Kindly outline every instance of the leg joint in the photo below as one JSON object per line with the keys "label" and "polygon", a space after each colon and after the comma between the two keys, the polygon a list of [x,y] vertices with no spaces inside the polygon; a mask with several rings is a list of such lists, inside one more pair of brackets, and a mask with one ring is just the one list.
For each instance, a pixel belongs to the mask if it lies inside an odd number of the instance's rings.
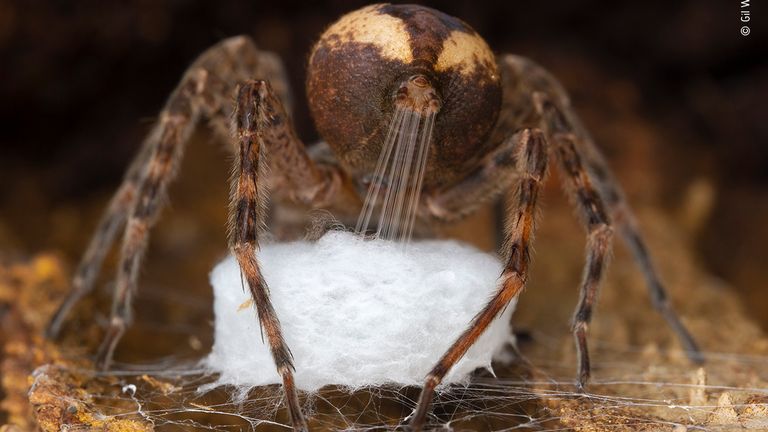
{"label": "leg joint", "polygon": [[571,327],[572,332],[576,334],[586,334],[588,330],[589,322],[591,313],[591,309],[587,311],[579,311],[574,317]]}
{"label": "leg joint", "polygon": [[605,221],[590,225],[589,232],[589,237],[602,240],[609,240],[613,237],[614,231],[610,221]]}
{"label": "leg joint", "polygon": [[571,324],[571,331],[575,333],[586,333],[588,329],[589,322],[591,321],[592,313],[592,309],[591,305],[585,305],[582,307],[578,308],[576,312],[573,317]]}
{"label": "leg joint", "polygon": [[439,370],[441,371],[436,371],[434,370],[428,374],[425,380],[425,387],[433,389],[437,387],[442,381],[443,377],[447,371]]}

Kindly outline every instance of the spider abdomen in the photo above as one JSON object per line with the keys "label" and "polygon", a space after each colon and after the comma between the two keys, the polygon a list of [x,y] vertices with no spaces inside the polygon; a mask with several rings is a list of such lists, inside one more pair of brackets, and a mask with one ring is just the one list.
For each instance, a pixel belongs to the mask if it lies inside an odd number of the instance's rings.
{"label": "spider abdomen", "polygon": [[488,151],[487,137],[497,118],[501,101],[500,79],[494,55],[483,39],[463,21],[429,8],[413,5],[376,4],[347,14],[327,29],[313,48],[309,61],[307,87],[310,109],[320,134],[331,146],[346,169],[357,175],[373,171],[395,107],[395,96],[404,83],[418,75],[426,78],[440,100],[440,110],[436,117],[425,184],[446,183],[465,174],[474,162]]}

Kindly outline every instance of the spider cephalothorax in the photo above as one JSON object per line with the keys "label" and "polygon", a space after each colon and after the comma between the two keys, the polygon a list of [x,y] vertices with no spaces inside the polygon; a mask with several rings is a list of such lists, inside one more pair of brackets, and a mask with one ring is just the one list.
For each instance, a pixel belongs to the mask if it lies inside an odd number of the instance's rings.
{"label": "spider cephalothorax", "polygon": [[319,132],[334,150],[345,167],[356,173],[373,172],[394,109],[396,97],[414,77],[419,77],[424,87],[431,89],[441,104],[440,113],[435,120],[433,139],[425,182],[427,186],[452,181],[466,174],[480,158],[491,150],[487,138],[496,121],[501,103],[501,83],[495,57],[483,39],[463,21],[430,8],[414,5],[377,4],[349,13],[333,24],[323,33],[310,54],[307,75],[307,91],[310,108]]}
{"label": "spider cephalothorax", "polygon": [[55,336],[75,302],[91,290],[105,256],[120,229],[125,226],[111,318],[96,360],[100,367],[108,367],[117,343],[130,320],[131,296],[137,287],[140,262],[146,249],[149,231],[161,208],[166,191],[193,128],[202,117],[208,120],[221,140],[233,142],[236,154],[230,211],[230,249],[237,260],[283,383],[292,426],[297,430],[307,430],[293,379],[293,363],[257,259],[258,243],[270,184],[274,194],[313,207],[334,208],[360,214],[357,230],[365,233],[376,212],[382,213],[378,223],[393,224],[377,231],[380,236],[408,239],[416,217],[424,224],[455,221],[477,209],[479,204],[504,194],[509,197],[504,226],[503,268],[496,293],[429,372],[411,426],[418,430],[424,425],[435,388],[491,322],[526,285],[538,198],[551,157],[556,160],[587,232],[587,254],[579,301],[572,321],[578,355],[578,385],[584,387],[590,375],[586,336],[598,290],[608,261],[614,231],[618,232],[632,251],[647,281],[653,304],[670,325],[693,361],[702,360],[695,343],[674,313],[623,195],[603,158],[573,110],[561,85],[546,71],[528,59],[512,55],[494,56],[483,39],[461,20],[422,6],[377,4],[345,15],[323,33],[309,56],[307,94],[318,131],[336,155],[320,150],[309,154],[291,125],[287,99],[289,88],[279,58],[257,48],[248,37],[232,37],[205,51],[190,67],[173,92],[104,215],[74,277],[72,289],[52,320],[47,333]]}

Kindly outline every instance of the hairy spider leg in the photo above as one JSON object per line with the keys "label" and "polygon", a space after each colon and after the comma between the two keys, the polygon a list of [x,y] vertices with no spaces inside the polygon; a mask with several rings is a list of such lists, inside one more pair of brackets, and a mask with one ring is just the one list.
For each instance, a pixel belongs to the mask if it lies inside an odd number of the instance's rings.
{"label": "hairy spider leg", "polygon": [[[520,56],[506,55],[499,60],[504,74],[516,89],[513,93],[517,95],[515,107],[526,106],[529,111],[524,114],[526,121],[542,128],[557,149],[556,153],[562,164],[569,162],[564,158],[578,161],[582,171],[602,202],[602,213],[607,213],[610,221],[632,252],[635,262],[643,273],[653,306],[662,316],[674,332],[690,360],[698,365],[705,360],[694,339],[682,323],[672,307],[665,288],[653,264],[632,212],[619,185],[602,155],[571,106],[568,96],[561,84],[548,72],[530,60]],[[579,329],[588,325],[594,298],[584,297],[584,291],[574,316],[574,329],[580,361],[578,383],[583,387],[589,375],[589,370],[586,340]],[[574,176],[564,178],[566,191],[574,196],[583,210],[586,203],[580,199],[578,189],[574,189]],[[589,278],[589,269],[584,275]]]}
{"label": "hairy spider leg", "polygon": [[148,243],[149,230],[156,220],[164,202],[168,184],[173,178],[185,145],[200,115],[200,104],[193,102],[206,77],[204,72],[195,70],[187,74],[168,102],[160,117],[159,121],[151,135],[152,150],[139,184],[138,193],[133,207],[129,210],[122,244],[111,313],[106,334],[97,354],[97,367],[104,369],[109,367],[116,346],[132,318],[132,297],[136,291],[139,268]]}
{"label": "hairy spider leg", "polygon": [[[231,140],[230,118],[233,111],[232,99],[238,82],[244,82],[251,77],[259,76],[275,83],[275,87],[268,86],[265,81],[251,81],[239,90],[240,97],[235,107],[240,115],[240,122],[235,118],[235,139],[240,151],[244,149],[244,140],[263,142],[264,146],[255,146],[270,154],[274,173],[287,186],[279,193],[296,201],[317,206],[346,199],[360,204],[349,179],[335,165],[314,163],[295,134],[281,99],[287,99],[289,90],[282,66],[274,54],[259,51],[249,38],[240,36],[227,39],[205,51],[187,70],[166,104],[153,128],[106,211],[76,274],[72,289],[49,324],[48,335],[55,336],[74,305],[91,290],[104,258],[121,226],[125,225],[109,326],[97,355],[97,367],[108,368],[119,340],[130,322],[132,297],[136,290],[139,268],[148,243],[149,232],[165,202],[167,187],[173,178],[189,136],[200,119],[206,117],[218,137]],[[230,217],[230,243],[249,282],[261,322],[278,323],[268,302],[266,286],[260,284],[260,274],[255,259],[255,242],[248,254],[248,245],[240,240],[256,233],[263,223],[263,218],[253,218],[254,212],[238,213],[235,206]],[[296,430],[306,430],[306,424],[301,414],[291,369],[290,353],[279,335],[265,325],[270,343],[275,347],[277,367],[283,378],[291,419]],[[254,163],[253,155],[247,152],[239,156],[235,169],[237,177],[244,168],[241,162]],[[233,189],[238,203],[249,196],[245,190]],[[260,95],[260,106],[249,104],[251,94]],[[242,122],[243,118],[257,116],[259,121]],[[259,167],[267,167],[263,160]],[[251,173],[246,170],[246,181]]]}
{"label": "hairy spider leg", "polygon": [[[546,71],[528,59],[507,54],[499,58],[504,84],[503,107],[495,133],[498,134],[510,129],[540,128],[545,131],[550,146],[564,173],[564,184],[566,192],[574,197],[588,234],[586,263],[577,306],[571,323],[578,354],[577,385],[582,390],[591,376],[586,334],[612,246],[614,223],[633,253],[635,260],[644,274],[653,305],[662,315],[676,334],[691,360],[697,364],[704,360],[694,340],[671,307],[664,288],[652,263],[646,246],[639,233],[635,220],[619,186],[603,158],[570,106],[567,95],[560,84]],[[502,142],[480,165],[461,182],[449,189],[427,197],[426,202],[430,217],[439,221],[457,220],[466,212],[466,196],[478,197],[484,202],[498,195],[506,184],[520,174],[523,181],[528,174],[515,163],[519,155],[511,149],[509,140]],[[458,361],[474,340],[467,337],[478,325],[474,323],[449,350],[429,375],[411,423],[413,429],[418,430],[424,425],[428,408],[436,387],[453,364]],[[508,246],[510,235],[508,219],[505,232]],[[482,316],[493,304],[494,300],[477,316]],[[509,260],[510,252],[507,245],[504,256]],[[497,187],[488,186],[497,178]],[[519,195],[510,202],[520,199]]]}
{"label": "hairy spider leg", "polygon": [[149,232],[164,204],[167,186],[172,180],[189,136],[202,114],[211,118],[222,112],[221,107],[234,87],[223,85],[228,81],[224,77],[236,77],[256,71],[256,61],[250,61],[256,54],[256,48],[244,38],[231,38],[220,43],[200,55],[187,70],[162,110],[156,123],[112,201],[123,205],[109,207],[103,218],[104,223],[97,230],[92,240],[93,248],[89,248],[80,265],[84,279],[76,274],[72,291],[65,300],[49,326],[49,335],[55,335],[74,304],[85,294],[92,289],[95,278],[120,226],[125,225],[111,315],[106,334],[97,354],[97,367],[108,369],[115,348],[131,319],[132,296],[136,290],[139,267],[147,245]]}
{"label": "hairy spider leg", "polygon": [[[690,360],[697,364],[702,364],[704,358],[694,339],[682,323],[670,304],[666,290],[653,264],[647,248],[638,228],[633,214],[609,168],[579,122],[569,105],[563,105],[564,98],[560,98],[561,104],[555,103],[556,97],[542,93],[535,93],[533,99],[541,118],[543,128],[557,145],[559,158],[564,165],[568,163],[567,157],[578,163],[586,181],[593,185],[598,197],[605,203],[605,209],[601,209],[603,213],[607,211],[611,220],[632,252],[635,261],[646,279],[646,284],[652,304],[673,330]],[[580,302],[587,310],[578,309],[574,317],[574,331],[581,354],[580,361],[588,363],[579,365],[579,384],[583,386],[589,374],[588,356],[586,354],[586,342],[579,334],[579,327],[588,325],[591,314],[591,306],[585,298],[586,303]],[[578,199],[582,207],[581,197],[577,192]]]}
{"label": "hairy spider leg", "polygon": [[[258,51],[250,39],[246,37],[234,37],[225,40],[201,54],[187,70],[177,89],[169,99],[160,117],[167,116],[173,106],[177,106],[185,96],[195,112],[201,111],[210,121],[212,127],[219,137],[230,140],[230,117],[234,84],[255,74],[268,77],[275,83],[277,93],[284,99],[288,99],[290,92],[280,60],[272,53]],[[126,173],[122,182],[101,219],[75,273],[71,289],[50,321],[46,331],[47,336],[53,338],[58,335],[64,322],[80,299],[92,291],[106,255],[112,246],[119,230],[124,226],[129,215],[136,205],[136,198],[146,181],[149,162],[165,133],[162,120],[156,124],[148,135]]]}
{"label": "hairy spider leg", "polygon": [[567,194],[574,196],[581,218],[587,229],[586,262],[583,274],[583,281],[579,291],[579,299],[572,321],[572,328],[578,356],[577,386],[583,390],[590,377],[591,371],[587,340],[587,332],[597,298],[600,283],[604,275],[612,246],[613,228],[603,199],[594,185],[575,144],[576,136],[564,129],[554,129],[558,123],[554,121],[550,111],[554,106],[542,93],[535,93],[534,97],[553,145],[564,176],[563,183]]}
{"label": "hairy spider leg", "polygon": [[568,191],[576,196],[579,208],[588,230],[587,253],[584,276],[580,291],[580,298],[573,321],[573,329],[579,353],[579,372],[578,381],[580,388],[589,380],[590,368],[586,337],[587,327],[608,259],[613,231],[601,197],[592,185],[573,144],[563,140],[550,144],[539,129],[525,129],[514,137],[522,147],[515,157],[506,160],[516,163],[520,176],[518,180],[519,186],[508,210],[505,225],[505,243],[502,255],[506,257],[506,265],[501,277],[501,287],[498,293],[478,315],[469,327],[450,348],[428,375],[414,415],[411,421],[411,430],[421,430],[426,420],[427,411],[434,395],[434,390],[451,368],[462,356],[515,295],[525,286],[530,259],[529,246],[534,229],[536,202],[539,188],[545,176],[549,146],[553,146],[561,167],[567,178]]}
{"label": "hairy spider leg", "polygon": [[270,91],[267,83],[263,81],[250,81],[239,87],[234,118],[236,137],[239,147],[231,184],[229,246],[237,260],[252,295],[262,331],[266,333],[269,346],[278,372],[282,377],[288,409],[295,430],[307,430],[307,425],[302,415],[293,376],[294,371],[293,356],[284,339],[279,321],[270,299],[268,287],[262,275],[256,256],[266,200],[263,177],[264,129],[271,126],[280,125],[282,120],[274,111],[274,104],[265,103]]}
{"label": "hairy spider leg", "polygon": [[119,230],[124,226],[129,210],[134,206],[137,193],[143,178],[142,171],[145,167],[153,146],[151,138],[144,142],[140,151],[131,164],[123,179],[122,183],[112,198],[107,209],[102,216],[86,250],[75,272],[71,288],[51,319],[46,329],[46,337],[53,338],[58,336],[64,322],[75,305],[93,289],[95,280],[102,266],[105,257],[112,245]]}
{"label": "hairy spider leg", "polygon": [[[532,111],[525,114],[527,121],[539,126],[545,131],[566,174],[564,185],[567,192],[575,197],[587,226],[591,243],[593,217],[598,217],[609,225],[613,225],[632,252],[636,263],[644,275],[648,291],[654,308],[660,313],[676,335],[691,362],[701,364],[703,357],[694,339],[682,323],[672,307],[640,233],[631,210],[619,185],[606,162],[571,106],[567,93],[559,82],[548,72],[530,60],[520,56],[506,55],[499,60],[505,75],[513,79],[518,99],[516,106],[527,106]],[[596,299],[598,283],[589,281],[600,277],[595,272],[599,269],[591,266],[599,256],[593,256],[593,250],[588,242],[588,260],[578,306],[574,315],[573,324],[574,335],[579,356],[578,375],[578,384],[582,389],[589,377],[589,359],[585,335]],[[584,197],[577,183],[589,185],[590,193]],[[598,207],[589,210],[590,203],[599,203]],[[610,241],[609,234],[602,234],[603,240]],[[574,169],[581,173],[577,176],[568,172]],[[596,238],[594,246],[601,246]]]}
{"label": "hairy spider leg", "polygon": [[530,244],[535,228],[535,217],[538,194],[547,172],[547,147],[544,135],[539,129],[526,129],[508,138],[515,143],[516,156],[507,160],[515,164],[520,174],[516,179],[515,198],[510,202],[505,223],[505,243],[503,250],[505,265],[501,275],[499,289],[486,306],[478,313],[469,326],[450,347],[427,376],[415,411],[410,422],[410,429],[417,432],[423,428],[436,388],[447,374],[492,322],[524,287],[527,281],[530,258]]}
{"label": "hairy spider leg", "polygon": [[[592,141],[586,134],[577,134],[575,144],[583,155],[588,169],[606,203],[614,225],[633,255],[634,259],[644,276],[651,301],[654,308],[658,311],[673,330],[690,360],[698,365],[704,362],[704,357],[695,340],[683,324],[672,307],[668,297],[667,291],[654,265],[649,251],[641,234],[635,217],[618,183],[615,179],[606,163]],[[576,130],[582,129],[574,115],[565,112],[566,118]]]}

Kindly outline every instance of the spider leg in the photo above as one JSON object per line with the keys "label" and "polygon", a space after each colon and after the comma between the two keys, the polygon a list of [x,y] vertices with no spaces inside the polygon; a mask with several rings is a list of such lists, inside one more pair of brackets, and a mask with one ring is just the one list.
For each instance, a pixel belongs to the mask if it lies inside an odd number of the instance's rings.
{"label": "spider leg", "polygon": [[[684,326],[671,306],[665,289],[652,262],[650,255],[621,189],[599,151],[572,108],[567,94],[559,82],[540,66],[521,56],[505,55],[498,59],[505,82],[505,98],[509,98],[509,107],[516,107],[509,114],[511,124],[531,125],[541,127],[550,138],[554,139],[561,165],[568,163],[567,157],[578,160],[579,170],[584,173],[592,189],[598,192],[591,197],[601,200],[602,214],[607,212],[608,217],[631,250],[637,263],[644,274],[653,305],[661,314],[675,333],[691,361],[701,364],[703,357],[693,338]],[[570,175],[566,180],[566,186],[577,196],[580,207],[585,211],[587,202],[581,201],[576,177]],[[576,319],[589,318],[590,314],[582,310],[582,306],[587,307],[591,313],[590,299],[586,297],[577,310]],[[577,343],[582,349],[581,358],[586,354],[586,344]],[[566,173],[570,167],[564,166]]]}
{"label": "spider leg", "polygon": [[[653,307],[660,313],[676,335],[691,361],[698,364],[703,362],[704,358],[694,338],[685,327],[674,310],[668,298],[667,291],[654,265],[633,213],[626,200],[623,192],[608,166],[592,141],[585,133],[577,135],[582,137],[576,142],[577,148],[581,149],[588,169],[607,205],[612,220],[624,242],[629,248],[646,281],[646,284]],[[576,130],[583,129],[574,115],[569,115],[569,120],[574,126]]]}
{"label": "spider leg", "polygon": [[[631,251],[646,280],[646,284],[653,306],[662,316],[677,336],[690,360],[697,364],[703,362],[704,358],[694,339],[682,323],[670,304],[666,290],[651,260],[650,254],[640,233],[631,210],[623,196],[621,189],[601,155],[573,112],[565,105],[554,102],[552,97],[538,92],[534,94],[534,103],[541,116],[544,128],[558,146],[560,158],[566,172],[568,172],[566,156],[577,161],[581,175],[597,193],[593,195],[604,203],[603,212],[607,212]],[[574,183],[580,204],[584,207],[578,185]],[[577,313],[576,317],[585,316],[588,324],[589,314],[581,315]]]}
{"label": "spider leg", "polygon": [[134,205],[130,210],[127,218],[110,318],[105,337],[97,353],[97,367],[104,369],[108,368],[115,348],[131,319],[131,311],[132,297],[136,290],[139,269],[148,241],[149,230],[154,223],[163,203],[168,185],[173,178],[184,147],[199,117],[201,111],[199,103],[196,99],[200,89],[204,84],[206,72],[194,70],[186,75],[167,103],[149,139],[152,149],[143,171]]}
{"label": "spider leg", "polygon": [[591,177],[584,165],[583,158],[577,148],[577,137],[562,123],[553,103],[543,93],[534,93],[534,102],[541,115],[544,126],[552,140],[556,155],[564,174],[565,190],[575,197],[576,204],[588,231],[587,255],[583,279],[579,294],[579,300],[571,323],[578,354],[578,373],[577,384],[582,390],[590,377],[590,363],[587,340],[587,332],[597,298],[599,285],[604,275],[612,245],[613,231],[612,224],[603,199],[594,185]]}
{"label": "spider leg", "polygon": [[[702,364],[705,360],[704,356],[695,340],[681,321],[671,305],[664,287],[652,262],[646,246],[640,234],[636,224],[632,222],[630,211],[627,207],[615,207],[613,213],[619,227],[620,233],[632,252],[636,261],[644,275],[653,306],[663,317],[675,333],[690,360],[697,364]],[[624,216],[624,220],[616,216]]]}
{"label": "spider leg", "polygon": [[47,331],[48,336],[55,336],[76,302],[91,290],[104,258],[114,241],[117,231],[125,225],[125,230],[109,327],[97,357],[99,367],[106,368],[111,361],[112,353],[130,319],[131,296],[135,289],[138,270],[147,242],[148,232],[161,208],[166,189],[172,178],[188,137],[201,116],[208,118],[214,131],[230,139],[228,122],[220,119],[228,119],[232,111],[231,99],[237,82],[254,75],[268,77],[276,82],[278,96],[289,99],[289,89],[279,60],[272,54],[258,51],[250,39],[243,37],[234,37],[225,40],[207,50],[193,62],[168,100],[159,118],[125,176],[123,182],[106,210],[76,273],[72,289],[52,318]]}
{"label": "spider leg", "polygon": [[283,110],[266,81],[249,81],[241,86],[238,92],[234,119],[239,149],[231,189],[229,243],[232,251],[237,260],[252,295],[262,330],[266,335],[277,370],[282,378],[288,408],[294,430],[307,430],[307,425],[302,415],[293,376],[293,357],[283,337],[280,323],[270,300],[268,287],[262,276],[256,256],[259,232],[263,221],[266,196],[263,174],[265,167],[263,156],[268,152],[289,150],[307,165],[308,172],[294,173],[294,182],[298,184],[308,176],[317,175],[317,185],[330,183],[322,180],[322,175],[311,162],[297,140],[279,141],[280,137],[294,136]]}
{"label": "spider leg", "polygon": [[[194,128],[202,116],[213,118],[224,110],[226,96],[232,94],[232,88],[227,82],[257,71],[258,55],[255,47],[247,38],[235,37],[223,41],[204,52],[187,70],[177,87],[167,101],[145,143],[146,158],[139,157],[139,166],[136,182],[135,198],[128,208],[119,208],[119,212],[125,211],[125,229],[122,243],[110,318],[104,339],[98,350],[96,360],[97,368],[108,369],[116,346],[131,320],[132,297],[136,290],[139,268],[147,247],[149,232],[163,206],[167,188],[174,177],[185,146]],[[105,241],[101,243],[105,251],[109,245]],[[93,263],[94,274],[100,263]]]}
{"label": "spider leg", "polygon": [[96,230],[79,264],[74,276],[71,289],[54,314],[46,330],[46,336],[50,338],[57,337],[65,320],[74,306],[86,295],[92,291],[95,279],[99,272],[105,257],[113,243],[117,233],[124,224],[127,217],[129,209],[133,207],[142,176],[142,172],[152,147],[147,140],[129,168],[119,188],[112,198],[98,225]]}
{"label": "spider leg", "polygon": [[[257,230],[263,222],[261,207],[265,201],[266,177],[266,164],[257,164],[262,151],[271,155],[277,180],[286,186],[280,190],[296,201],[317,206],[360,202],[351,181],[334,162],[317,163],[312,160],[294,131],[283,106],[289,106],[289,89],[280,63],[276,56],[258,50],[248,37],[234,37],[223,41],[204,52],[190,67],[168,100],[153,129],[115,196],[84,258],[73,289],[52,321],[49,333],[56,334],[72,305],[90,290],[103,259],[121,225],[125,224],[125,229],[109,326],[97,356],[97,366],[104,369],[110,364],[114,350],[131,318],[131,301],[137,285],[138,272],[148,241],[149,231],[163,206],[167,188],[173,177],[191,132],[202,117],[208,118],[215,133],[231,141],[231,123],[226,120],[236,111],[235,126],[239,151],[230,212],[230,245],[251,288],[262,327],[266,331],[279,372],[283,378],[291,419],[296,430],[307,430],[300,411],[292,373],[292,359],[283,339],[256,261],[255,252]],[[274,89],[262,81],[251,81],[238,89],[237,104],[233,107],[230,99],[235,92],[235,84],[255,75],[266,78],[275,83]]]}
{"label": "spider leg", "polygon": [[537,129],[525,129],[509,138],[514,141],[516,156],[506,160],[514,163],[519,172],[516,182],[516,198],[510,201],[505,224],[505,244],[503,250],[506,261],[500,280],[499,289],[489,302],[475,317],[469,326],[452,345],[428,374],[415,411],[410,423],[411,430],[418,431],[422,429],[437,386],[489,325],[524,287],[527,280],[530,257],[530,243],[535,227],[535,215],[538,193],[546,174],[547,160],[547,144],[542,132]]}

